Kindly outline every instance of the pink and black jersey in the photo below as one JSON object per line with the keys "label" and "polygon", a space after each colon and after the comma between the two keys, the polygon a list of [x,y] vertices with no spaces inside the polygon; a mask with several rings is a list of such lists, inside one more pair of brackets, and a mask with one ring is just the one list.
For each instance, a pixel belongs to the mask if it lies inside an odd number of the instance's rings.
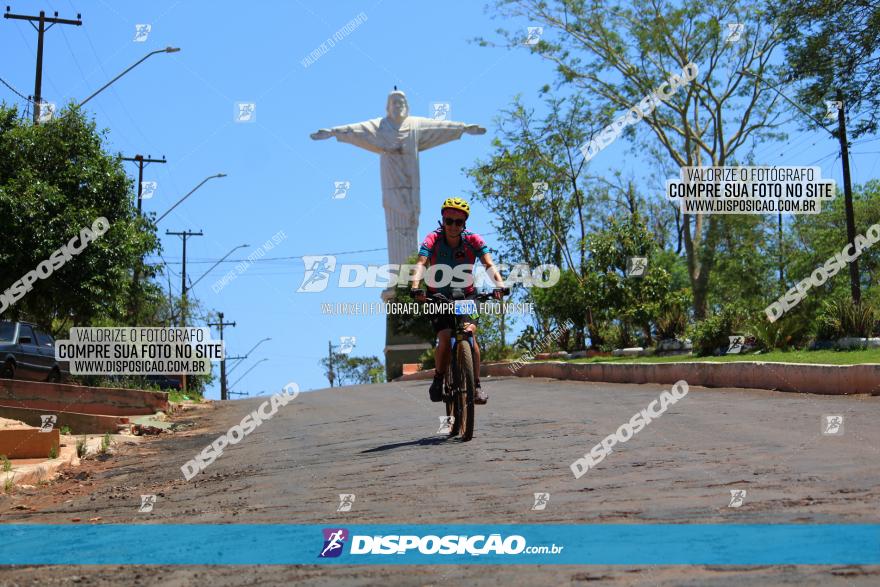
{"label": "pink and black jersey", "polygon": [[[478,234],[465,230],[461,233],[459,246],[455,248],[451,247],[446,240],[442,228],[437,228],[426,236],[420,247],[419,255],[427,257],[429,261],[428,265],[447,265],[451,268],[461,265],[468,265],[468,280],[463,292],[467,295],[474,293],[475,289],[473,285],[472,268],[478,258],[489,252],[488,247],[483,239]],[[451,286],[437,288],[432,286],[427,279],[426,284],[430,293],[440,292],[447,296],[451,296]],[[437,279],[442,280],[443,278],[438,271]]]}

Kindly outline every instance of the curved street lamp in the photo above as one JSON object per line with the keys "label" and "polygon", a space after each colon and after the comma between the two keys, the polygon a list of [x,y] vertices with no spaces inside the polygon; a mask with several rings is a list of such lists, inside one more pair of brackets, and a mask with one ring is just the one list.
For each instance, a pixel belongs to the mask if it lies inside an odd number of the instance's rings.
{"label": "curved street lamp", "polygon": [[160,53],[175,53],[180,51],[180,48],[170,46],[163,49],[156,50],[149,53],[138,61],[126,69],[88,97],[76,106],[81,107],[106,88],[147,59],[153,55]]}
{"label": "curved street lamp", "polygon": [[251,371],[262,362],[269,361],[267,360],[269,359],[265,358],[256,363],[249,369],[231,385],[229,386],[228,390],[232,390],[237,383],[242,379]]}
{"label": "curved street lamp", "polygon": [[188,193],[179,200],[156,220],[156,224],[169,214],[175,208],[208,181],[214,178],[220,178],[228,176],[224,173],[220,173],[213,175],[206,178]]}
{"label": "curved street lamp", "polygon": [[242,356],[238,357],[238,362],[233,366],[229,370],[227,374],[230,374],[236,367],[241,365],[244,359],[248,358],[249,354],[255,350],[258,346],[264,342],[273,340],[267,337],[263,339],[258,342],[248,351]]}
{"label": "curved street lamp", "polygon": [[199,281],[200,281],[218,265],[221,263],[235,251],[241,248],[245,248],[250,245],[245,244],[241,244],[243,245],[236,246],[210,268],[200,277],[196,281],[189,285],[189,290],[192,290]]}

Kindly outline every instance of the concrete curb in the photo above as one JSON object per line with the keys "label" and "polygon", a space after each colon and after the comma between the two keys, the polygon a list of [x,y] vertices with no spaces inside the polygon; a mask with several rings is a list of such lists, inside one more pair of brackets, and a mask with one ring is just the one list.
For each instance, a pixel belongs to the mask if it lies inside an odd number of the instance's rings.
{"label": "concrete curb", "polygon": [[[646,383],[671,384],[683,379],[691,386],[746,388],[833,395],[856,394],[880,395],[880,364],[840,365],[824,365],[764,362],[758,361],[722,363],[696,362],[668,363],[572,363],[554,361],[528,363],[512,372],[508,362],[481,364],[481,376],[543,377],[566,380],[618,383]],[[431,379],[434,369],[394,379],[400,381]]]}
{"label": "concrete curb", "polygon": [[43,481],[48,481],[52,479],[63,469],[69,466],[74,467],[79,466],[80,460],[76,454],[75,444],[71,446],[67,445],[60,447],[58,458],[39,462],[14,465],[11,472],[5,473],[0,472],[0,481],[5,485],[7,480],[11,478],[12,485],[33,485]]}

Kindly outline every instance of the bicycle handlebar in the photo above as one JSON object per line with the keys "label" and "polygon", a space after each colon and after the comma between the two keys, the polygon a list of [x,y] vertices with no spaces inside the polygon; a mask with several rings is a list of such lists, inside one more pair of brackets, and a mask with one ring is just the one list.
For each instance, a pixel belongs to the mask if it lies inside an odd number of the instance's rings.
{"label": "bicycle handlebar", "polygon": [[[502,291],[502,296],[510,294],[510,288],[504,287],[506,288],[495,288],[492,293],[479,293],[463,299],[474,299],[478,301],[486,301],[494,298],[494,291]],[[426,295],[426,298],[433,299],[443,302],[455,301],[454,299],[450,299],[441,293],[438,292],[430,295]]]}

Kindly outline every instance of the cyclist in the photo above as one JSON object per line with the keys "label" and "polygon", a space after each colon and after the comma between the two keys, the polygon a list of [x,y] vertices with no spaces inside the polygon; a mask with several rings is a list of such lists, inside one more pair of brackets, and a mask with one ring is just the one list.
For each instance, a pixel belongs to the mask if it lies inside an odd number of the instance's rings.
{"label": "cyclist", "polygon": [[[504,283],[488,252],[488,246],[480,236],[467,230],[465,223],[471,213],[468,201],[454,196],[445,200],[441,207],[442,221],[439,228],[428,234],[421,245],[417,265],[411,286],[413,295],[417,301],[425,301],[426,295],[419,285],[427,265],[446,265],[450,270],[459,265],[467,265],[467,278],[463,289],[466,297],[475,294],[473,282],[472,269],[476,259],[480,260],[497,287],[493,292],[493,298],[501,300]],[[432,325],[439,340],[435,356],[435,375],[429,390],[430,401],[437,402],[442,400],[443,379],[451,358],[451,338],[454,321],[454,315],[438,313],[432,317]],[[481,390],[479,377],[480,361],[480,352],[476,337],[477,325],[476,315],[465,320],[467,330],[473,333],[474,349],[475,404],[486,404],[489,396]],[[426,281],[428,294],[440,293],[451,299],[453,286],[434,287]]]}

